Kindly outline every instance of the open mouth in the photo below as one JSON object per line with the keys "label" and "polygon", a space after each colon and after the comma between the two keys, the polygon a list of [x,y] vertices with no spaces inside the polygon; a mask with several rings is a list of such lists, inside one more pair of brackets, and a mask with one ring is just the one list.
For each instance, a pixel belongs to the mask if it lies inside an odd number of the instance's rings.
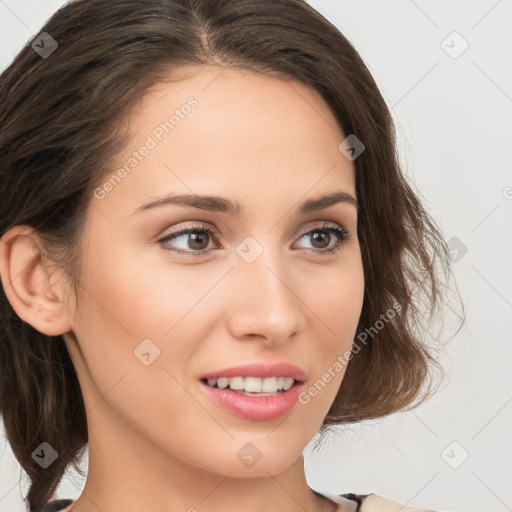
{"label": "open mouth", "polygon": [[[305,382],[288,376],[263,378],[250,376],[246,377],[237,376],[229,378],[209,375],[198,379],[203,392],[221,407],[230,413],[242,418],[254,421],[268,421],[276,419],[288,413],[296,405]],[[230,368],[231,376],[234,372]]]}

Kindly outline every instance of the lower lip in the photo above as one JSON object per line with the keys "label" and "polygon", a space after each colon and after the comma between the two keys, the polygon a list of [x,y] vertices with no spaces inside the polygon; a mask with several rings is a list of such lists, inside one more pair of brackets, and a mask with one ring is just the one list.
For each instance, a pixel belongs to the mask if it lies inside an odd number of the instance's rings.
{"label": "lower lip", "polygon": [[250,396],[242,395],[228,389],[224,389],[214,388],[200,381],[200,385],[206,394],[222,407],[228,411],[243,418],[253,420],[272,420],[280,417],[288,413],[298,401],[298,397],[303,387],[303,383],[296,382],[290,389],[274,396]]}

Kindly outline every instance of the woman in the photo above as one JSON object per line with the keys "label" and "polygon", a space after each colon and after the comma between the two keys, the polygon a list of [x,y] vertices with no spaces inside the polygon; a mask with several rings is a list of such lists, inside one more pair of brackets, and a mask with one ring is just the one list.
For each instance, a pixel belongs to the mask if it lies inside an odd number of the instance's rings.
{"label": "woman", "polygon": [[[420,336],[421,304],[434,312],[441,302],[450,264],[444,238],[399,169],[391,116],[374,81],[355,49],[335,27],[302,0],[75,0],[58,11],[1,76],[0,126],[2,327],[0,404],[8,439],[18,461],[32,480],[26,500],[32,510],[98,511],[175,510],[357,511],[416,510],[375,494],[321,495],[306,484],[302,452],[315,434],[340,425],[383,416],[417,405],[433,393],[433,370],[439,366]],[[90,453],[86,485],[78,500],[51,500],[67,467],[78,463],[86,445]]]}

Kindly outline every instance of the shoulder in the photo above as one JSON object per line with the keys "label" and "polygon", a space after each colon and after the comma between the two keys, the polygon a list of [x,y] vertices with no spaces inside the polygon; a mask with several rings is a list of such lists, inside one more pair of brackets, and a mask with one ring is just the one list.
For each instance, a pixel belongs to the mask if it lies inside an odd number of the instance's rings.
{"label": "shoulder", "polygon": [[[352,495],[360,498],[360,504],[358,512],[436,512],[431,509],[420,508],[405,506],[397,502],[373,493],[366,495]],[[351,495],[343,495],[348,497]]]}
{"label": "shoulder", "polygon": [[431,509],[420,508],[405,506],[402,504],[379,495],[373,493],[367,494],[346,493],[344,494],[325,494],[325,496],[340,505],[337,512],[343,512],[347,511],[354,512],[437,512]]}

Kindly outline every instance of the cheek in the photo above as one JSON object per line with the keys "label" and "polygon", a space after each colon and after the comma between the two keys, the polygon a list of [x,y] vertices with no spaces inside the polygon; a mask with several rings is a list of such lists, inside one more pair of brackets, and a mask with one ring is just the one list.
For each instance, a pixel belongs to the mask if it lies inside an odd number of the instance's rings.
{"label": "cheek", "polygon": [[[212,303],[207,294],[219,279],[216,272],[199,271],[199,266],[170,266],[162,256],[156,261],[147,261],[135,251],[106,251],[98,247],[92,254],[83,284],[88,293],[84,292],[80,307],[81,319],[76,329],[89,370],[97,382],[98,387],[109,389],[127,370],[157,369],[164,374],[164,380],[168,385],[170,377],[166,370],[174,373],[177,368],[184,375],[195,351],[208,334],[208,324],[205,320],[211,313]],[[152,382],[153,389],[158,389],[164,382]],[[176,378],[182,382],[182,376],[177,374]],[[115,248],[117,243],[111,243],[110,247]],[[147,368],[143,362],[151,362]]]}
{"label": "cheek", "polygon": [[87,280],[88,291],[98,306],[92,314],[98,316],[100,321],[134,342],[148,338],[161,338],[191,309],[208,287],[208,282],[203,279],[195,279],[192,267],[183,267],[167,265],[165,257],[160,256],[155,260],[153,254],[160,250],[156,247],[149,250],[145,247],[139,251],[135,249],[115,250],[123,244],[111,242],[109,252],[98,248],[90,265]]}
{"label": "cheek", "polygon": [[305,295],[308,304],[314,312],[318,314],[320,320],[324,322],[326,331],[333,336],[331,341],[336,340],[337,347],[352,343],[361,312],[364,295],[364,274],[360,258],[354,257],[337,267],[329,268],[320,282],[314,286],[310,281],[307,286],[309,290]]}
{"label": "cheek", "polygon": [[309,334],[315,343],[310,347],[311,353],[315,352],[318,363],[315,367],[314,378],[307,384],[315,387],[310,394],[311,402],[324,409],[328,409],[338,390],[344,377],[361,312],[364,295],[364,275],[360,260],[354,259],[353,264],[331,269],[314,288],[309,280],[305,284],[310,291],[304,295],[307,299],[307,304],[314,313],[310,318],[310,322],[317,327]]}
{"label": "cheek", "polygon": [[[169,431],[170,426],[182,437],[180,442],[185,444],[193,427],[187,414],[181,417],[176,412],[188,410],[194,402],[189,393],[180,383],[184,382],[184,376],[190,369],[190,359],[195,349],[191,341],[205,338],[191,330],[191,322],[197,323],[196,309],[190,307],[206,292],[207,282],[192,291],[183,278],[173,279],[181,273],[152,267],[145,267],[136,261],[136,256],[128,257],[113,253],[102,257],[102,265],[91,265],[83,283],[88,293],[83,292],[80,304],[80,318],[76,330],[84,360],[84,381],[88,383],[84,395],[89,397],[87,405],[98,416],[107,405],[132,425],[136,425],[150,437]],[[96,396],[96,387],[101,396]]]}

